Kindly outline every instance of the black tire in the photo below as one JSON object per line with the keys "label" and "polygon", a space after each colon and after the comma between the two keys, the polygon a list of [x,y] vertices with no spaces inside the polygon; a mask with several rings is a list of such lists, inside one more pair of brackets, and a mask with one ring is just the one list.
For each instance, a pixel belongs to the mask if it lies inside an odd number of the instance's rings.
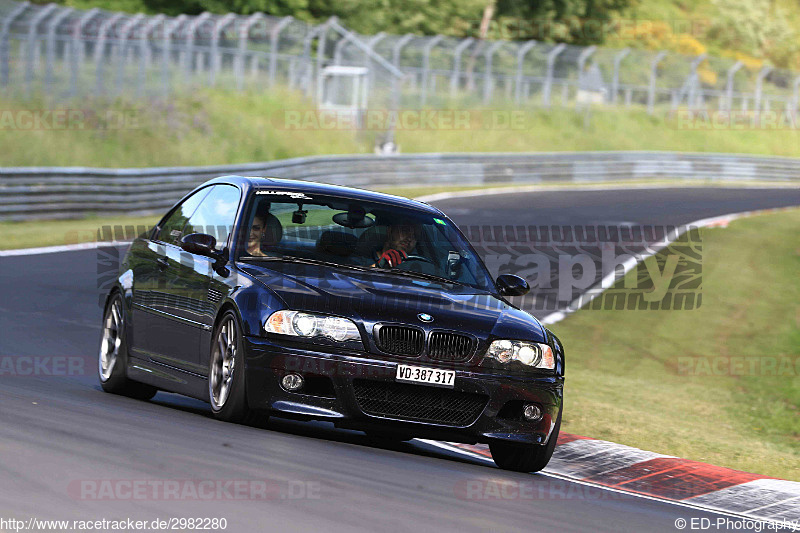
{"label": "black tire", "polygon": [[559,409],[556,425],[546,445],[522,445],[500,441],[495,441],[489,444],[492,457],[497,466],[502,469],[519,472],[538,472],[545,468],[552,456],[555,448],[560,430],[561,420],[561,409]]}
{"label": "black tire", "polygon": [[[246,383],[244,353],[242,337],[242,332],[237,315],[229,309],[219,320],[213,332],[209,361],[209,400],[214,418],[229,422],[251,424],[256,422],[258,413],[249,408],[246,396]],[[227,386],[229,390],[223,391],[222,386]]]}
{"label": "black tire", "polygon": [[103,390],[110,393],[122,395],[141,400],[149,400],[155,395],[158,389],[152,386],[130,380],[127,376],[128,351],[125,332],[127,319],[123,302],[119,292],[114,292],[108,300],[104,310],[102,332],[98,357],[98,376]]}

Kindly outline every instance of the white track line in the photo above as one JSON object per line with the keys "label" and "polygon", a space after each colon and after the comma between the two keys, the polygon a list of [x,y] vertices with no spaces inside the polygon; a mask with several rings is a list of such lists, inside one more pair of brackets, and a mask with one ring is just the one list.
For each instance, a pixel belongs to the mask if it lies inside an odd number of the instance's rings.
{"label": "white track line", "polygon": [[601,184],[593,185],[573,185],[562,187],[539,185],[529,185],[513,186],[435,193],[414,198],[414,200],[428,203],[456,198],[490,195],[509,194],[535,192],[573,192],[596,191],[612,191],[638,189],[651,189],[655,190],[688,188],[684,186],[690,185],[690,188],[716,188],[720,189],[731,188],[747,190],[752,189],[758,190],[763,189],[791,189],[800,188],[799,184],[775,185],[765,185],[759,184],[743,185],[732,182],[728,184],[717,183],[713,184],[696,184],[692,181],[674,184],[653,184],[641,183],[628,185],[616,183],[605,185]]}
{"label": "white track line", "polygon": [[87,250],[95,249],[101,247],[122,246],[131,244],[131,241],[114,241],[110,242],[104,241],[96,242],[90,242],[66,245],[7,250],[0,250],[0,257],[22,256],[47,254]]}
{"label": "white track line", "polygon": [[[800,209],[800,207],[795,206],[791,207],[772,208],[728,214],[699,220],[675,227],[675,232],[666,238],[664,243],[660,243],[651,247],[638,258],[632,257],[622,264],[625,275],[639,264],[639,260],[643,261],[647,258],[656,254],[670,245],[688,231],[694,228],[727,227],[728,223],[737,219],[766,214],[783,211],[790,211]],[[565,311],[558,311],[544,317],[541,322],[547,325],[559,322],[582,307],[589,303],[602,294],[604,287],[611,287],[616,280],[616,270],[608,274],[584,293],[570,303]]]}
{"label": "white track line", "polygon": [[[792,207],[772,208],[727,214],[703,219],[681,225],[676,225],[673,233],[666,238],[664,242],[653,246],[638,258],[632,257],[622,264],[625,275],[642,261],[667,247],[692,228],[720,226],[724,227],[731,221],[741,218],[781,211],[796,210],[797,206]],[[628,190],[632,188],[647,189],[662,189],[677,188],[672,186],[649,186],[645,185],[640,187],[580,187],[565,189],[546,189],[540,186],[534,186],[503,188],[499,187],[490,189],[448,192],[422,196],[414,199],[419,201],[432,202],[450,199],[491,195],[511,194],[523,192],[582,191],[591,190]],[[539,321],[546,325],[559,322],[583,306],[589,303],[602,294],[604,286],[609,287],[615,282],[617,273],[615,269],[577,298],[570,303],[565,311],[558,311],[546,316]],[[770,188],[755,186],[753,187],[739,187],[744,189],[753,188]]]}

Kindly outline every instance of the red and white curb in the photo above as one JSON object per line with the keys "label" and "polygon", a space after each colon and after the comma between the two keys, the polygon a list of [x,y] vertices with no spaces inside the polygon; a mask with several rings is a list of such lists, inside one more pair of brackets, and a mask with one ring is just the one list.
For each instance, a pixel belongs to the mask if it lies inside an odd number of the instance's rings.
{"label": "red and white curb", "polygon": [[[543,474],[630,495],[671,502],[689,507],[717,512],[738,517],[749,518],[776,523],[781,526],[800,531],[800,482],[788,481],[660,454],[606,441],[561,433],[553,456]],[[425,443],[483,461],[491,461],[491,455],[487,445],[470,445],[423,440]]]}

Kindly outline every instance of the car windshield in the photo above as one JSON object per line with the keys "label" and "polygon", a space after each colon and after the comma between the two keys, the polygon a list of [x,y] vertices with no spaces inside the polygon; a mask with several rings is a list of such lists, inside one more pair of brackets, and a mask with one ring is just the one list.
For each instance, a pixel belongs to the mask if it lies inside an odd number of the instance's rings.
{"label": "car windshield", "polygon": [[485,267],[469,244],[449,220],[423,211],[338,197],[297,192],[260,190],[256,192],[239,236],[238,258],[249,261],[297,261],[320,262],[345,267],[363,269],[377,269],[402,275],[430,279],[443,280],[487,291],[492,290],[493,284]]}

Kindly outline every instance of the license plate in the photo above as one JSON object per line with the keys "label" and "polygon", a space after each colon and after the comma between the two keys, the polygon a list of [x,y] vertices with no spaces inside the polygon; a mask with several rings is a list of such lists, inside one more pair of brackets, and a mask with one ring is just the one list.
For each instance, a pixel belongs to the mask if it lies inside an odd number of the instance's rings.
{"label": "license plate", "polygon": [[400,364],[397,366],[396,375],[396,380],[398,381],[419,383],[450,388],[454,387],[455,375],[455,371],[421,367]]}

